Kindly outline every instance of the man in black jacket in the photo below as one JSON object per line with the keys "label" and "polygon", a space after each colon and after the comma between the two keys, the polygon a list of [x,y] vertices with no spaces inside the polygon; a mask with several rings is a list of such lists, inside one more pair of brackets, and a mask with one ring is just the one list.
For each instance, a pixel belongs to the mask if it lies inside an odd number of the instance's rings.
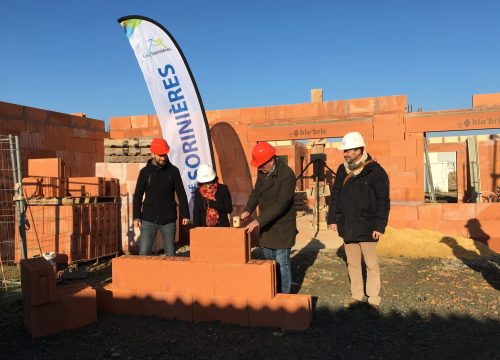
{"label": "man in black jacket", "polygon": [[260,228],[260,244],[266,259],[275,260],[278,266],[279,286],[278,290],[282,293],[290,293],[291,287],[291,273],[290,260],[291,248],[295,243],[297,231],[296,224],[296,212],[294,204],[295,182],[295,174],[289,166],[276,157],[276,149],[266,142],[260,142],[253,148],[251,165],[259,169],[255,186],[250,195],[245,209],[240,216],[243,221],[259,206],[259,215],[244,228],[250,233],[255,229]]}
{"label": "man in black jacket", "polygon": [[152,140],[150,149],[152,157],[144,168],[142,168],[139,174],[133,198],[133,207],[134,225],[140,227],[141,231],[140,242],[140,255],[150,255],[158,229],[163,237],[165,254],[172,257],[175,253],[175,240],[177,213],[177,206],[174,195],[176,193],[179,203],[179,212],[183,225],[187,225],[189,221],[189,207],[187,198],[178,168],[171,164],[167,155],[170,149],[166,141],[160,138],[156,138]]}
{"label": "man in black jacket", "polygon": [[361,257],[363,256],[367,271],[366,290],[369,306],[369,311],[372,316],[379,316],[380,295],[380,277],[378,259],[376,251],[376,243],[384,232],[387,225],[390,207],[388,175],[384,170],[365,150],[364,138],[357,131],[345,134],[340,148],[344,153],[344,163],[339,166],[334,183],[332,187],[327,221],[330,229],[338,231],[339,236],[343,238],[351,286],[351,299],[344,305],[351,310],[361,304],[364,294],[364,288],[361,265]]}

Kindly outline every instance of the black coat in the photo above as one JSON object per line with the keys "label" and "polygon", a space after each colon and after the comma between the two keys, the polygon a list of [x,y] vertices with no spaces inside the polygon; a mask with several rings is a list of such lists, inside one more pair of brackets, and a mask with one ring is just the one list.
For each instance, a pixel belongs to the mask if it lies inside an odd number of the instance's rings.
{"label": "black coat", "polygon": [[139,219],[158,224],[166,224],[176,221],[177,217],[177,205],[174,195],[175,193],[179,202],[179,216],[182,218],[189,218],[189,208],[187,198],[178,168],[176,167],[167,160],[167,164],[162,167],[154,165],[151,158],[145,167],[140,170],[133,197],[133,215],[134,219]]}
{"label": "black coat", "polygon": [[[389,181],[388,176],[384,169],[375,161],[366,165],[358,176],[353,176],[343,185],[344,180],[348,174],[343,164],[339,166],[331,191],[331,195],[327,220],[327,224],[337,224],[338,233],[343,239],[345,243],[368,242],[372,242],[377,241],[372,238],[373,231],[384,232],[387,225],[390,207],[389,190]],[[369,155],[367,159],[371,159]]]}
{"label": "black coat", "polygon": [[206,227],[206,217],[207,205],[219,212],[219,219],[216,225],[218,227],[230,227],[229,216],[233,210],[231,196],[227,186],[219,183],[214,201],[208,200],[203,197],[200,192],[200,188],[198,187],[195,192],[193,215],[193,222],[195,227],[201,226]]}
{"label": "black coat", "polygon": [[277,158],[275,170],[266,177],[264,173],[259,172],[254,188],[249,197],[245,211],[252,213],[258,205],[259,207],[259,216],[255,219],[259,222],[260,228],[260,245],[272,249],[282,249],[291,248],[295,243],[295,238],[297,233],[296,222],[296,212],[294,204],[295,182],[295,175],[291,168]]}

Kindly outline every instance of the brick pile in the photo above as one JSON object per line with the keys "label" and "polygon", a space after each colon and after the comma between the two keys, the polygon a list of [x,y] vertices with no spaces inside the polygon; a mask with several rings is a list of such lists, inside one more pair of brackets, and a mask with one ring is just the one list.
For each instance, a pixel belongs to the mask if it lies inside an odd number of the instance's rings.
{"label": "brick pile", "polygon": [[[26,213],[26,218],[29,225],[26,230],[27,256],[31,257],[46,252],[57,252],[57,263],[66,263],[71,264],[78,261],[84,261],[114,254],[119,251],[120,218],[119,189],[119,181],[113,178],[95,177],[64,177],[65,171],[64,162],[58,158],[52,159],[28,159],[28,171],[29,177],[23,179],[23,189],[28,205]],[[21,257],[19,235],[16,231],[14,260],[18,263]]]}
{"label": "brick pile", "polygon": [[83,284],[74,284],[56,288],[54,267],[42,257],[37,258],[21,260],[21,280],[24,308],[24,322],[26,328],[33,338],[52,335],[62,331],[81,327],[97,321],[96,300],[96,291],[90,287]]}
{"label": "brick pile", "polygon": [[102,288],[97,289],[97,303],[99,312],[122,313],[136,315],[155,315],[170,319],[174,318],[187,321],[219,321],[246,326],[262,326],[279,327],[289,330],[303,330],[309,327],[312,311],[311,296],[298,294],[276,294],[276,265],[274,261],[260,260],[250,260],[250,239],[242,228],[196,228],[191,230],[190,258],[178,257],[122,256],[112,260],[112,283]]}

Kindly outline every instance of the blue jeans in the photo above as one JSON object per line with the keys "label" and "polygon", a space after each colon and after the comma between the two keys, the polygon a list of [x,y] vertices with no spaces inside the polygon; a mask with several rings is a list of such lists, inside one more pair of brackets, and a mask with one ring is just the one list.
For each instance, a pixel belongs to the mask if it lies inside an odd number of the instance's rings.
{"label": "blue jeans", "polygon": [[143,220],[141,225],[140,242],[140,246],[139,255],[151,255],[154,241],[156,237],[157,231],[159,230],[163,238],[165,255],[170,256],[174,256],[175,252],[175,244],[176,222],[173,222],[162,225],[157,224]]}
{"label": "blue jeans", "polygon": [[264,257],[268,260],[274,260],[277,262],[278,278],[278,292],[288,294],[291,290],[291,273],[290,258],[291,250],[290,248],[282,249],[272,249],[263,247],[263,251]]}

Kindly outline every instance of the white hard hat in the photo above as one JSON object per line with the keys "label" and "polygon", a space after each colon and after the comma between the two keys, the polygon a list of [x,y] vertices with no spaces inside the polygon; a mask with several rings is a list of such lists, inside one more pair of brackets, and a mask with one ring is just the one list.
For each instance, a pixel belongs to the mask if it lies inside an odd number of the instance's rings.
{"label": "white hard hat", "polygon": [[216,174],[212,167],[208,165],[204,164],[203,164],[201,165],[200,165],[197,172],[197,176],[196,180],[200,183],[205,183],[213,181],[216,177]]}
{"label": "white hard hat", "polygon": [[346,150],[358,148],[363,147],[365,147],[365,145],[363,137],[359,132],[349,132],[344,136],[342,140],[341,145],[339,148],[341,150]]}

